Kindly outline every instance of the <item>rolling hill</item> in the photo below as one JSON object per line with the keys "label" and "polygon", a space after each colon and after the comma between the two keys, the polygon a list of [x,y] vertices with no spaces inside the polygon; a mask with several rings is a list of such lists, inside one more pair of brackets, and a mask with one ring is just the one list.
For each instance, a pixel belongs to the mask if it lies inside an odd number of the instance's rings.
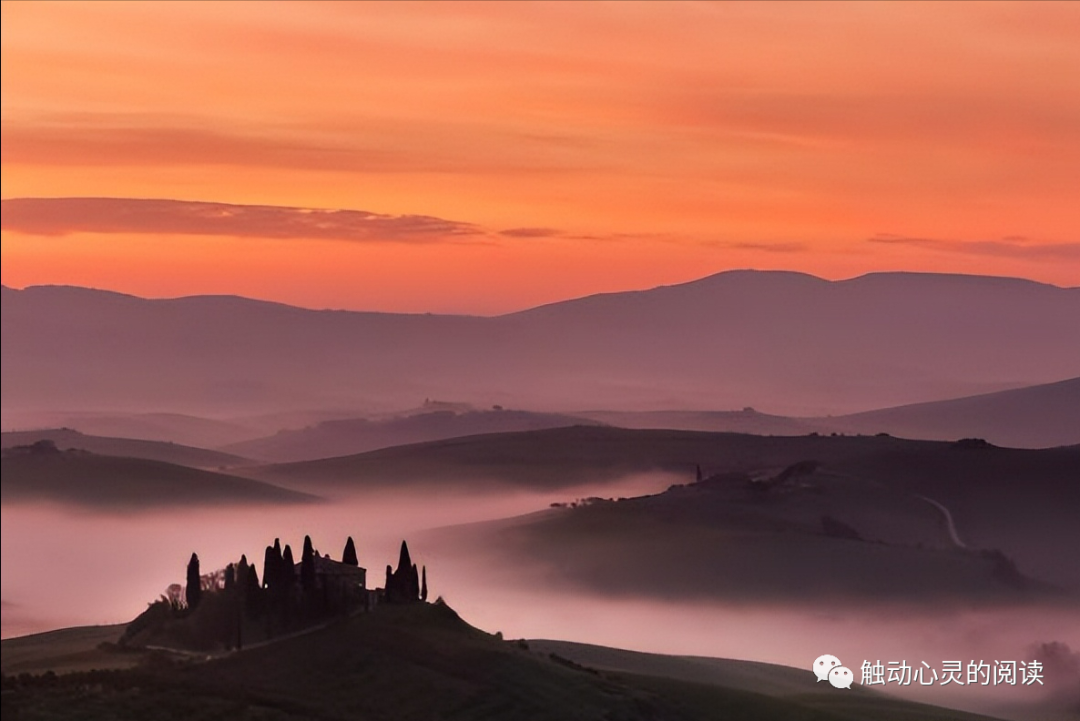
{"label": "rolling hill", "polygon": [[226,450],[249,457],[278,462],[310,460],[355,454],[376,449],[442,439],[490,433],[532,430],[578,425],[589,421],[571,416],[512,410],[468,411],[459,413],[448,410],[377,419],[360,418],[326,421],[298,430],[283,430],[273,435],[227,446]]}
{"label": "rolling hill", "polygon": [[28,431],[4,432],[0,438],[4,449],[32,444],[42,440],[52,441],[59,450],[78,449],[101,455],[119,456],[159,461],[196,468],[216,468],[253,463],[248,459],[232,454],[166,442],[87,435],[69,428]]}
{"label": "rolling hill", "polygon": [[0,461],[0,498],[4,504],[33,501],[47,501],[101,509],[133,510],[146,508],[227,504],[286,504],[315,502],[317,497],[252,480],[153,460],[99,455],[77,450],[42,452],[7,449]]}
{"label": "rolling hill", "polygon": [[455,397],[486,407],[493,403],[552,411],[579,408],[606,408],[618,410],[740,408],[748,405],[785,415],[840,414],[1048,382],[1075,375],[1080,363],[1080,339],[1074,331],[1080,312],[1080,291],[1009,278],[882,272],[835,283],[799,273],[730,271],[688,283],[639,291],[591,296],[497,317],[439,316],[309,310],[234,297],[210,296],[153,300],[81,288],[49,286],[2,290],[2,401],[5,411],[50,408],[108,408],[120,397],[130,410],[253,413],[300,407],[409,407],[425,397]]}
{"label": "rolling hill", "polygon": [[749,406],[740,411],[699,410],[612,411],[608,410],[584,411],[576,414],[580,417],[617,427],[636,429],[662,429],[737,433],[761,435],[804,435],[814,432],[827,431],[825,425],[817,419],[807,418],[796,418],[760,413]]}
{"label": "rolling hill", "polygon": [[[963,541],[975,549],[1001,549],[1034,577],[1080,590],[1080,575],[1061,550],[1080,544],[1074,516],[1080,501],[1080,446],[1035,450],[997,448],[986,444],[913,441],[886,436],[768,436],[582,426],[515,433],[483,435],[380,450],[354,456],[249,469],[252,477],[299,490],[351,492],[409,488],[424,493],[505,488],[552,490],[617,479],[634,473],[669,472],[691,481],[699,464],[706,476],[745,475],[702,496],[709,484],[686,487],[661,496],[574,510],[563,523],[602,528],[601,519],[614,518],[611,533],[628,542],[625,547],[611,540],[612,548],[630,548],[641,539],[635,524],[663,520],[673,506],[694,516],[700,508],[714,508],[717,514],[704,522],[707,533],[723,533],[725,525],[763,518],[780,527],[820,537],[821,515],[831,515],[866,534],[870,528],[892,543],[951,548],[941,511],[919,495],[947,506]],[[744,489],[749,479],[775,478],[801,463],[813,467],[822,480],[805,489],[792,487],[802,504],[803,517],[791,518],[785,501],[773,506]],[[541,522],[536,533],[548,533]],[[556,524],[549,535],[559,537]],[[937,556],[945,564],[951,557]]]}
{"label": "rolling hill", "polygon": [[238,422],[226,421],[187,414],[163,412],[87,411],[68,411],[40,410],[20,411],[4,408],[3,424],[5,431],[21,432],[30,429],[53,428],[71,428],[90,435],[176,443],[201,448],[212,448],[258,437],[281,426],[269,430],[250,427]]}
{"label": "rolling hill", "polygon": [[775,435],[800,435],[812,432],[877,434],[883,432],[907,438],[930,440],[954,440],[973,437],[982,438],[996,445],[1020,448],[1040,448],[1080,444],[1080,377],[1057,382],[959,398],[915,404],[839,416],[793,418],[760,413],[751,408],[735,411],[705,411],[683,410],[655,411],[586,411],[577,415],[618,427],[712,431]]}
{"label": "rolling hill", "polygon": [[823,425],[837,431],[870,433],[885,432],[908,438],[951,440],[967,437],[983,438],[993,444],[1021,448],[1037,448],[1080,444],[1080,377],[1053,383],[949,400],[903,406],[826,419],[815,419]]}

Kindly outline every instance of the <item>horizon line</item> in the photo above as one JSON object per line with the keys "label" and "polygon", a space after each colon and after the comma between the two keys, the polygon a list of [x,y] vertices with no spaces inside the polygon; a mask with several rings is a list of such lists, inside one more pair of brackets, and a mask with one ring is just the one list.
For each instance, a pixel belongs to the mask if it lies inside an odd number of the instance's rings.
{"label": "horizon line", "polygon": [[64,283],[37,283],[19,287],[0,282],[0,288],[19,292],[40,288],[72,289],[117,295],[149,301],[173,301],[200,298],[222,298],[277,305],[315,312],[342,312],[396,315],[424,315],[458,317],[497,318],[586,299],[630,293],[640,293],[695,284],[720,276],[738,274],[785,275],[802,276],[826,283],[835,284],[850,282],[869,277],[890,275],[929,276],[948,278],[965,278],[1022,282],[1067,291],[1079,291],[1080,286],[1064,286],[1020,276],[995,275],[968,273],[900,270],[878,270],[841,278],[827,278],[804,271],[785,269],[732,268],[718,271],[677,283],[660,284],[647,287],[630,287],[612,291],[602,291],[575,296],[492,314],[393,310],[373,310],[362,308],[309,306],[275,299],[230,293],[197,293],[169,296],[150,296],[102,287],[86,286]]}

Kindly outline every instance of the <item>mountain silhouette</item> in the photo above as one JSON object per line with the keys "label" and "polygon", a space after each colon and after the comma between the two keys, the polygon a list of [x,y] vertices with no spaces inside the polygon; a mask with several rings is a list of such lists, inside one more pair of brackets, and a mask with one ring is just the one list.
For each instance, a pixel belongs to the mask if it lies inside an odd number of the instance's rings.
{"label": "mountain silhouette", "polygon": [[1080,366],[1080,291],[1011,278],[908,273],[875,273],[836,283],[792,272],[730,271],[680,285],[586,297],[496,317],[422,315],[311,310],[229,296],[201,296],[156,301],[82,288],[49,286],[2,290],[3,408],[109,408],[121,397],[129,410],[167,407],[188,413],[204,409],[259,411],[285,407],[412,406],[422,397],[452,397],[487,405],[494,403],[545,410],[755,407],[786,415],[836,414],[975,394],[1073,377]]}

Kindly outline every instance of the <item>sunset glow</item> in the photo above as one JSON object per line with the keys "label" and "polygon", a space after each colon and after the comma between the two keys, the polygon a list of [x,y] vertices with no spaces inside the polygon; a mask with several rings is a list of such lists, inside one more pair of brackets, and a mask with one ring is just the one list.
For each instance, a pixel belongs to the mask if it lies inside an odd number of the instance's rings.
{"label": "sunset glow", "polygon": [[1080,6],[1070,3],[519,3],[15,3],[2,9],[2,282],[13,287],[53,283],[93,286],[152,296],[233,293],[315,307],[492,314],[584,294],[677,282],[732,268],[792,269],[837,279],[885,269],[1019,276],[1066,286],[1080,285],[1080,41]]}

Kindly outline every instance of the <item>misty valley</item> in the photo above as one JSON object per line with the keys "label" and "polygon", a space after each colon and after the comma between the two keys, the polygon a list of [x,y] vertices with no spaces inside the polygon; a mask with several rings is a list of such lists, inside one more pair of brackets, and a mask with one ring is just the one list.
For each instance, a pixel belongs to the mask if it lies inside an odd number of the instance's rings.
{"label": "misty valley", "polygon": [[1080,721],[1080,92],[1080,2],[485,1],[21,2],[0,1],[0,132],[0,715],[3,721]]}
{"label": "misty valley", "polygon": [[[926,289],[953,300],[948,317],[907,329],[909,345],[937,343],[943,328],[957,334],[954,352],[927,357],[905,384],[870,354],[853,377],[850,359],[878,340],[857,334],[806,354],[790,332],[765,340],[761,325],[710,315],[721,343],[686,358],[689,328],[662,320],[738,294],[760,299],[755,282],[773,292],[792,277],[735,273],[675,288],[581,301],[495,319],[444,319],[317,313],[235,299],[152,301],[72,289],[4,290],[2,516],[4,710],[21,719],[79,712],[78,718],[444,718],[1067,719],[1080,709],[1080,579],[1073,549],[1080,547],[1080,378],[1064,378],[1049,359],[1077,359],[1077,339],[1047,321],[1043,354],[980,359],[983,375],[1030,379],[969,394],[952,365],[990,340],[969,320],[978,303],[1034,302],[1030,287],[974,278],[891,277],[866,283]],[[1039,289],[1042,318],[1077,318],[1076,290]],[[726,350],[784,342],[798,362],[738,362]],[[819,683],[809,665],[824,653],[846,663],[850,689]],[[955,664],[955,684],[911,682]],[[886,683],[885,667],[911,665],[909,683]],[[259,357],[254,333],[274,338],[274,363]],[[415,365],[439,346],[442,376]],[[595,381],[596,394],[576,394],[570,373]],[[793,292],[819,294],[832,288],[797,279]],[[628,393],[616,403],[608,382],[622,374]],[[851,381],[829,407],[831,377]],[[655,355],[602,356],[638,344]],[[736,390],[756,407],[719,405]],[[557,350],[581,365],[529,357]],[[816,364],[821,382],[799,376],[798,368]],[[303,388],[304,403],[270,388]],[[325,403],[333,384],[347,390]],[[900,401],[874,410],[875,398]],[[71,353],[53,352],[61,337]]]}

